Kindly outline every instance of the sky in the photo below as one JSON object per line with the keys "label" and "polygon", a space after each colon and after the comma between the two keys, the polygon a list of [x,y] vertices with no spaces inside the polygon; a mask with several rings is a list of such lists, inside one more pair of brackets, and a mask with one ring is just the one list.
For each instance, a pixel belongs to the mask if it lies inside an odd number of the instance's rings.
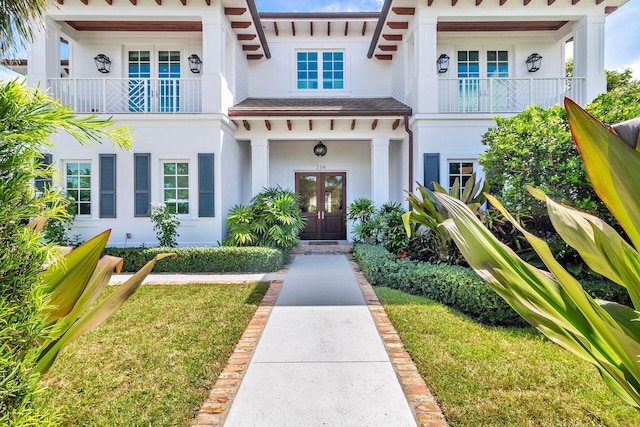
{"label": "sky", "polygon": [[[640,0],[631,0],[607,18],[605,28],[605,70],[619,70],[630,67],[634,72],[634,77],[640,80]],[[256,0],[257,9],[261,12],[335,12],[380,11],[384,0]]]}

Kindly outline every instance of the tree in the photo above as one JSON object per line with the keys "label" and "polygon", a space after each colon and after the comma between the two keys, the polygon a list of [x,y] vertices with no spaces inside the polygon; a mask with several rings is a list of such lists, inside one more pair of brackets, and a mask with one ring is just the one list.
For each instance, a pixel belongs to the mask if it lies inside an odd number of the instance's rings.
{"label": "tree", "polygon": [[0,319],[0,392],[0,425],[47,425],[52,423],[53,418],[34,405],[34,396],[39,393],[38,376],[35,366],[39,353],[39,345],[46,333],[43,311],[47,302],[41,275],[42,265],[55,259],[52,247],[43,243],[38,232],[28,227],[28,223],[35,217],[61,218],[65,201],[58,190],[46,189],[42,195],[37,195],[32,183],[36,177],[52,178],[53,169],[40,169],[38,160],[51,145],[48,138],[53,134],[63,130],[81,144],[108,141],[121,148],[128,148],[130,139],[126,128],[112,128],[112,120],[99,120],[94,116],[78,118],[67,108],[49,98],[41,90],[28,88],[16,82],[9,82],[0,87],[0,219]]}
{"label": "tree", "polygon": [[2,0],[0,10],[0,57],[3,57],[12,52],[18,47],[23,47],[26,42],[32,41],[35,33],[42,25],[44,15],[48,2],[45,0]]}

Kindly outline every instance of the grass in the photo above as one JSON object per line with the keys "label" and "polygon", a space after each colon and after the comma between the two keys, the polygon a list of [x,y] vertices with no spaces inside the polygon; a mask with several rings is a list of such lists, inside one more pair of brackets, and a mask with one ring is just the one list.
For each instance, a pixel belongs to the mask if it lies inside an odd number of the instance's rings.
{"label": "grass", "polygon": [[445,415],[452,426],[636,426],[640,425],[640,412],[625,404],[606,387],[596,369],[590,364],[579,359],[548,340],[533,328],[504,328],[483,326],[447,307],[424,298],[405,294],[399,291],[376,286],[375,290],[418,368],[441,405]]}
{"label": "grass", "polygon": [[224,367],[228,358],[267,289],[268,284],[230,285],[206,285],[160,286],[144,286],[117,312],[101,326],[66,347],[50,371],[41,381],[50,389],[41,399],[48,407],[61,409],[65,425],[100,426],[155,426],[186,425],[201,405],[213,383]]}

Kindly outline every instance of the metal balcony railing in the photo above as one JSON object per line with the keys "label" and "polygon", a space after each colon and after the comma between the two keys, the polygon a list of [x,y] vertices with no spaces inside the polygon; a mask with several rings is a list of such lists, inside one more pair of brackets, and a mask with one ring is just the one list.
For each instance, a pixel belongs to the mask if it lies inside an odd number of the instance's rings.
{"label": "metal balcony railing", "polygon": [[438,99],[439,112],[444,113],[517,113],[522,111],[532,104],[536,104],[546,108],[558,104],[562,104],[564,97],[568,97],[581,104],[583,103],[584,83],[584,78],[566,78],[470,78],[440,79]]}
{"label": "metal balcony railing", "polygon": [[202,113],[202,88],[200,79],[166,78],[67,78],[49,79],[49,85],[52,96],[79,113],[104,113],[108,114],[135,113],[139,114],[150,113]]}

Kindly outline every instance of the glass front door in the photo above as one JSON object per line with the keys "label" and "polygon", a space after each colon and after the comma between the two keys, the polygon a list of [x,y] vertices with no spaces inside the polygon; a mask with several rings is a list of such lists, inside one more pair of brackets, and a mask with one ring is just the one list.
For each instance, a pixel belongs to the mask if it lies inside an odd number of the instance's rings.
{"label": "glass front door", "polygon": [[299,237],[304,240],[346,240],[346,208],[345,204],[346,198],[346,172],[327,172],[319,173],[303,172],[296,174],[296,192],[300,197],[299,208],[300,212],[306,219],[306,225]]}

